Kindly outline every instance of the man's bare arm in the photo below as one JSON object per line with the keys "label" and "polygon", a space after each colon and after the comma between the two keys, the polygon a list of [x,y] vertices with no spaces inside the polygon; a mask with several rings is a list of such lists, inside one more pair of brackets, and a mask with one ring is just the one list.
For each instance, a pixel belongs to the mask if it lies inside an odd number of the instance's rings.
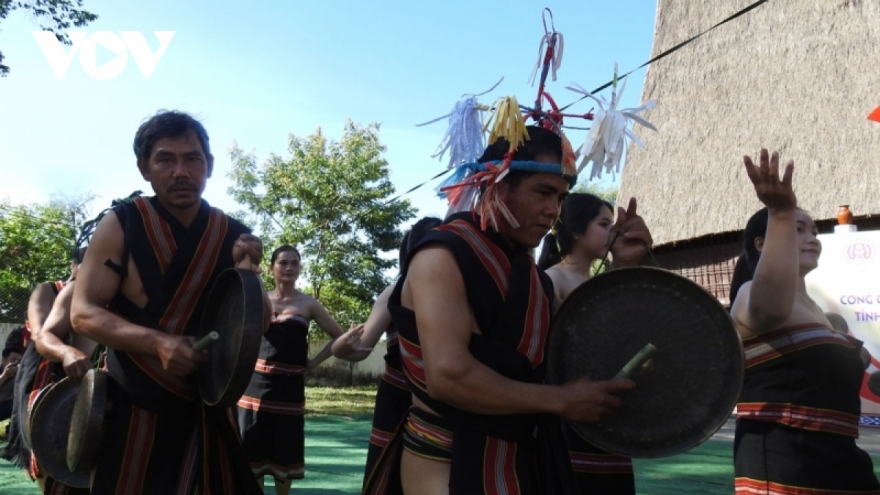
{"label": "man's bare arm", "polygon": [[178,376],[186,376],[195,371],[197,364],[205,359],[204,354],[191,349],[193,338],[176,336],[134,324],[108,310],[107,307],[120,289],[123,277],[104,264],[107,259],[118,265],[122,263],[124,244],[124,234],[116,215],[111,211],[100,222],[92,238],[77,277],[77,289],[74,294],[71,312],[72,324],[77,331],[90,338],[113,349],[150,355],[158,357],[164,369]]}
{"label": "man's bare arm", "polygon": [[516,381],[503,376],[474,358],[468,348],[472,333],[478,333],[477,323],[467,300],[463,278],[451,252],[442,247],[429,247],[419,252],[412,260],[403,293],[403,304],[415,311],[424,361],[428,393],[434,398],[465,410],[483,414],[550,413],[581,421],[596,421],[619,405],[621,400],[613,394],[634,387],[630,380],[596,382],[583,377],[561,386],[552,386]]}
{"label": "man's bare arm", "polygon": [[308,360],[308,368],[313,369],[332,356],[331,348],[337,339],[345,333],[341,326],[333,318],[322,304],[316,300],[312,300],[312,316],[320,328],[333,339],[325,345],[318,354]]}
{"label": "man's bare arm", "polygon": [[380,338],[392,324],[392,318],[387,307],[390,296],[394,289],[395,285],[391,284],[377,297],[367,321],[363,324],[351,329],[333,343],[332,352],[335,357],[354,362],[361,361],[367,358]]}
{"label": "man's bare arm", "polygon": [[39,284],[33,291],[30,296],[28,304],[27,313],[29,330],[33,339],[39,333],[51,310],[55,299],[55,295],[52,282]]}
{"label": "man's bare arm", "polygon": [[57,297],[50,313],[41,331],[33,339],[37,352],[47,359],[53,362],[61,362],[67,376],[81,378],[92,367],[88,356],[82,351],[64,343],[63,339],[69,335],[73,330],[70,320],[70,308],[76,282],[72,282],[63,288]]}

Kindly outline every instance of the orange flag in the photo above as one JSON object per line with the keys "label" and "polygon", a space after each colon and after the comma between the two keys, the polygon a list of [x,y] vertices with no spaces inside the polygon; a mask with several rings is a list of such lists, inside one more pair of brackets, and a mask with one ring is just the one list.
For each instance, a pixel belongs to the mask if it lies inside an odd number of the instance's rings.
{"label": "orange flag", "polygon": [[879,107],[869,114],[867,118],[870,120],[877,121],[875,122],[880,122],[880,107]]}

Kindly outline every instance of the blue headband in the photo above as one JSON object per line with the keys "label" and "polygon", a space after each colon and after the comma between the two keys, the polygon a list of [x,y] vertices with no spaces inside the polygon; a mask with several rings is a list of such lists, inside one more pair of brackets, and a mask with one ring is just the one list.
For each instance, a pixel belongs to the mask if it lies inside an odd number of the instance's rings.
{"label": "blue headband", "polygon": [[[577,176],[563,174],[562,164],[531,161],[522,161],[514,160],[510,162],[510,169],[514,170],[539,173],[547,173],[561,176],[567,180],[572,188],[576,184]],[[485,162],[477,162],[465,163],[457,167],[452,175],[437,186],[437,190],[440,197],[445,198],[447,194],[439,192],[441,188],[451,185],[457,184],[468,175],[489,170],[488,165],[499,166],[503,164],[505,160],[493,160]]]}

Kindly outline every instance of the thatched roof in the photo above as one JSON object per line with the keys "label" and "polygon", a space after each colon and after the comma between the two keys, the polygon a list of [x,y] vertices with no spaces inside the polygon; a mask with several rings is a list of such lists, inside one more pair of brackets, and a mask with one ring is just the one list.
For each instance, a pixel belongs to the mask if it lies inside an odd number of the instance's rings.
{"label": "thatched roof", "polygon": [[[630,195],[639,198],[639,209],[652,229],[656,245],[742,229],[749,216],[760,207],[742,165],[743,154],[755,155],[762,146],[795,160],[795,188],[801,206],[818,220],[833,218],[840,204],[848,204],[855,215],[880,214],[880,125],[865,118],[880,102],[880,2],[873,0],[772,0],[757,9],[713,31],[647,69],[642,101],[656,99],[657,107],[644,115],[660,129],[657,133],[635,126],[647,149],[630,147],[618,197],[623,203]],[[708,3],[689,0],[658,0],[653,53],[666,49],[748,5],[754,0],[716,0]]]}

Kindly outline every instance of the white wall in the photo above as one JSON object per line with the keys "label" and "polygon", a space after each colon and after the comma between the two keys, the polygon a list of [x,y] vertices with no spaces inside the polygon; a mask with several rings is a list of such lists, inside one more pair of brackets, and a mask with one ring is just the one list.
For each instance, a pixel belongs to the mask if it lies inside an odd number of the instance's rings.
{"label": "white wall", "polygon": [[[331,357],[314,370],[305,376],[309,384],[342,385],[377,383],[384,372],[385,364],[384,357],[386,353],[385,342],[378,342],[370,356],[361,362],[353,363]],[[315,356],[330,340],[312,339],[309,343],[309,356]]]}

